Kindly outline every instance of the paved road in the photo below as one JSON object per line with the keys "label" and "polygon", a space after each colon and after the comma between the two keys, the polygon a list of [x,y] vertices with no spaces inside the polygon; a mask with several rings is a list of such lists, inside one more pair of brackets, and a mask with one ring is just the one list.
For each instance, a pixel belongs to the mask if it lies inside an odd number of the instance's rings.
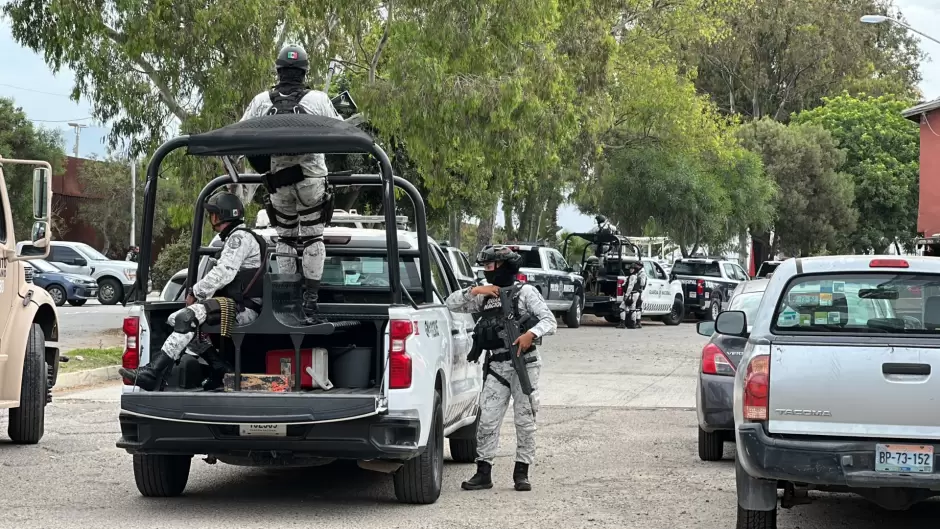
{"label": "paved road", "polygon": [[[130,309],[119,304],[108,306],[99,304],[97,300],[89,300],[83,307],[74,307],[67,305],[58,308],[60,337],[59,346],[65,353],[70,349],[90,347],[110,347],[123,345],[124,339],[121,329],[124,318]],[[156,294],[151,294],[150,298],[156,298]]]}
{"label": "paved road", "polygon": [[[640,331],[619,331],[607,325],[588,325],[576,330],[563,328],[544,345],[543,408],[539,418],[538,460],[533,472],[534,492],[517,494],[510,488],[514,436],[510,418],[503,430],[495,471],[496,487],[490,491],[464,492],[458,485],[474,471],[473,465],[447,464],[442,498],[431,506],[406,506],[395,503],[389,478],[344,464],[315,469],[266,471],[195,462],[185,497],[169,500],[150,500],[140,497],[134,484],[130,456],[113,447],[120,431],[116,420],[118,387],[110,386],[58,397],[48,409],[47,435],[39,446],[17,447],[6,443],[0,433],[0,527],[113,528],[232,528],[305,527],[332,528],[487,528],[526,527],[678,529],[734,527],[735,503],[732,447],[723,462],[705,464],[697,459],[694,390],[697,356],[703,342],[690,323],[671,328],[652,323]],[[906,513],[889,513],[851,495],[825,496],[814,504],[780,512],[780,529],[933,527],[940,516],[940,502],[927,502]]]}

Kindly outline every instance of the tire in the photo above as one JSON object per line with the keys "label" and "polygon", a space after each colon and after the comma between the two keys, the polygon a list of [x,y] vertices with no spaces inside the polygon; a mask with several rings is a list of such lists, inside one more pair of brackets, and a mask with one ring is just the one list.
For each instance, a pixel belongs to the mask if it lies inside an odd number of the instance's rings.
{"label": "tire", "polygon": [[721,298],[713,298],[710,303],[707,311],[703,315],[702,319],[706,321],[715,321],[718,315],[721,311]]}
{"label": "tire", "polygon": [[45,360],[45,340],[43,332],[39,324],[33,323],[26,348],[22,377],[19,407],[10,409],[9,415],[8,434],[15,444],[37,444],[44,435],[44,411],[48,381],[48,377]]}
{"label": "tire", "polygon": [[109,277],[99,281],[98,301],[103,305],[113,305],[117,303],[122,299],[123,293],[123,286],[118,280]]}
{"label": "tire", "polygon": [[572,301],[572,303],[568,310],[565,314],[564,319],[565,323],[568,328],[579,328],[581,323],[582,307],[581,299],[579,295],[575,295]]}
{"label": "tire", "polygon": [[666,325],[673,326],[679,325],[683,319],[685,314],[685,307],[681,296],[676,296],[671,312],[668,315],[661,317],[661,321]]}
{"label": "tire", "polygon": [[769,511],[753,511],[744,509],[739,504],[737,516],[737,529],[776,529],[776,509]]}
{"label": "tire", "polygon": [[608,315],[603,318],[609,323],[618,323],[622,320],[621,319],[619,315]]}
{"label": "tire", "polygon": [[181,495],[186,486],[190,472],[192,456],[182,455],[154,455],[134,454],[133,459],[133,466],[135,479],[138,490],[144,497],[175,497]]}
{"label": "tire", "polygon": [[80,307],[81,306],[85,305],[87,301],[87,299],[77,299],[75,300],[69,300],[68,303],[72,306]]}
{"label": "tire", "polygon": [[460,463],[474,463],[476,459],[478,443],[476,435],[479,422],[480,411],[478,411],[477,418],[473,425],[472,429],[471,436],[467,438],[451,438],[448,440],[453,461]]}
{"label": "tire", "polygon": [[406,461],[402,467],[393,474],[393,481],[396,498],[403,503],[416,504],[434,504],[441,494],[443,469],[443,415],[440,392],[435,391],[431,425],[426,448],[419,456]]}
{"label": "tire", "polygon": [[706,432],[700,426],[698,429],[698,448],[699,458],[703,461],[719,461],[723,458],[725,436],[723,432]]}
{"label": "tire", "polygon": [[54,284],[47,286],[45,290],[49,293],[53,300],[55,305],[59,307],[63,306],[67,300],[67,294],[64,288],[59,285]]}

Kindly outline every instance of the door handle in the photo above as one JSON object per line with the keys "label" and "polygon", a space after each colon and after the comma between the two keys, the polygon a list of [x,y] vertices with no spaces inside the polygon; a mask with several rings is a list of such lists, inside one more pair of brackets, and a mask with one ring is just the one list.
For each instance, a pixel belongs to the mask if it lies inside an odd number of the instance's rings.
{"label": "door handle", "polygon": [[931,374],[931,367],[929,364],[907,363],[884,363],[882,366],[882,372],[886,375],[914,375],[925,376]]}
{"label": "door handle", "polygon": [[451,334],[453,335],[457,335],[461,332],[460,331],[459,329],[452,328],[451,330]]}

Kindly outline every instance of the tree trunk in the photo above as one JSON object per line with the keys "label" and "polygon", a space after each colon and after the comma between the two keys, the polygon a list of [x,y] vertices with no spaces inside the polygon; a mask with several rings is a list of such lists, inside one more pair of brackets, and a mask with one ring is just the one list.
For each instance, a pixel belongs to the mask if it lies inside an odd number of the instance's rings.
{"label": "tree trunk", "polygon": [[449,224],[449,242],[452,246],[460,248],[461,246],[462,216],[463,217],[462,213],[453,210],[448,214]]}
{"label": "tree trunk", "polygon": [[513,217],[513,205],[508,192],[503,194],[502,201],[504,220],[505,227],[504,228],[506,240],[514,240],[516,231],[515,229]]}
{"label": "tree trunk", "polygon": [[481,216],[477,231],[477,238],[475,247],[472,255],[476,254],[485,246],[491,243],[495,225],[496,207],[494,206],[485,214]]}
{"label": "tree trunk", "polygon": [[748,258],[749,251],[748,250],[748,235],[746,229],[739,234],[738,254],[739,256],[739,262],[744,269],[749,270],[750,266]]}

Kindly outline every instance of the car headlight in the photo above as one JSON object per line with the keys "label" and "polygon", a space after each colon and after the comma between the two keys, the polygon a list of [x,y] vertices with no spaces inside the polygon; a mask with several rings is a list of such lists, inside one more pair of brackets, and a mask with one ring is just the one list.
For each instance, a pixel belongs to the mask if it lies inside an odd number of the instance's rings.
{"label": "car headlight", "polygon": [[130,280],[135,280],[136,278],[136,270],[134,269],[125,269],[124,273],[126,277]]}

